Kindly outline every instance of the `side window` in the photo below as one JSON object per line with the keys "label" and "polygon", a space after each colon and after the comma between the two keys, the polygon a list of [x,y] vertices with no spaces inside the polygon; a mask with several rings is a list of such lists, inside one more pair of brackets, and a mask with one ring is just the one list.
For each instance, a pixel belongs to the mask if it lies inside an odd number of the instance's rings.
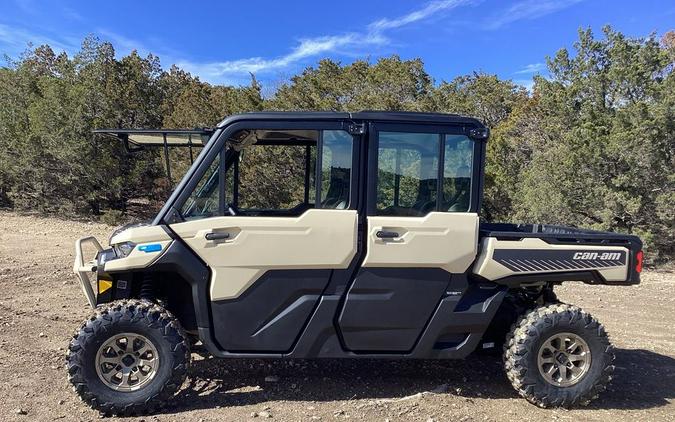
{"label": "side window", "polygon": [[189,197],[181,208],[180,212],[184,219],[191,220],[210,217],[219,214],[219,200],[220,199],[219,178],[220,154],[218,154],[208,168]]}
{"label": "side window", "polygon": [[[191,220],[221,215],[266,216],[297,216],[311,208],[334,209],[348,209],[350,204],[353,151],[353,137],[343,130],[267,129],[245,129],[232,134],[228,139],[224,150],[210,165],[180,209],[181,216],[186,220]],[[220,155],[225,158],[221,162]]]}
{"label": "side window", "polygon": [[463,135],[445,135],[443,181],[443,196],[441,204],[441,211],[455,212],[468,212],[470,208],[472,176],[474,141]]}
{"label": "side window", "polygon": [[395,132],[379,132],[378,137],[377,214],[395,216],[422,216],[437,208],[437,199],[440,139],[440,134]]}
{"label": "side window", "polygon": [[[240,152],[239,171],[239,180],[237,208],[243,212],[280,210],[287,211],[308,206],[310,192],[312,188],[312,178],[307,179],[313,171],[311,162],[315,162],[316,146],[307,147],[300,145],[275,145],[255,144]],[[307,167],[308,152],[311,163]]]}
{"label": "side window", "polygon": [[349,206],[352,168],[352,162],[353,140],[352,136],[346,132],[341,130],[328,130],[323,132],[323,139],[321,159],[321,208],[328,209],[345,209]]}

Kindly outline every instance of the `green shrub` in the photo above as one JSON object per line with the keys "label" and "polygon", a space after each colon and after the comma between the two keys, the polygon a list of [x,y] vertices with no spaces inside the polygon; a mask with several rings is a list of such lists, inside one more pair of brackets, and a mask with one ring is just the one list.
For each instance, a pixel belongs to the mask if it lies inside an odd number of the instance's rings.
{"label": "green shrub", "polygon": [[123,211],[117,210],[107,210],[101,215],[100,220],[103,223],[112,226],[117,226],[121,225],[124,219],[124,215]]}

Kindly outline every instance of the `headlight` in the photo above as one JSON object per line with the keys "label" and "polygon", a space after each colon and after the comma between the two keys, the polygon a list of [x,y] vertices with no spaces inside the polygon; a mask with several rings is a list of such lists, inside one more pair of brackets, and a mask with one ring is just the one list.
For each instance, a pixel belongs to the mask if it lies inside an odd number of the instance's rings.
{"label": "headlight", "polygon": [[123,242],[112,246],[118,258],[123,258],[129,255],[132,251],[135,248],[136,244],[132,242]]}

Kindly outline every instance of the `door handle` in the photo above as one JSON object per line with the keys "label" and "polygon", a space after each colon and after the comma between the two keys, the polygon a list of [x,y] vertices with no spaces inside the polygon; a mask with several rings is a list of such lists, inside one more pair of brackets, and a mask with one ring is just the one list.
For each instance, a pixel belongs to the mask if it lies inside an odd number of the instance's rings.
{"label": "door handle", "polygon": [[376,237],[383,239],[386,238],[395,238],[399,237],[399,234],[396,232],[390,231],[380,230],[376,232]]}
{"label": "door handle", "polygon": [[210,232],[205,234],[205,239],[210,241],[215,240],[222,240],[230,238],[230,234],[226,232]]}

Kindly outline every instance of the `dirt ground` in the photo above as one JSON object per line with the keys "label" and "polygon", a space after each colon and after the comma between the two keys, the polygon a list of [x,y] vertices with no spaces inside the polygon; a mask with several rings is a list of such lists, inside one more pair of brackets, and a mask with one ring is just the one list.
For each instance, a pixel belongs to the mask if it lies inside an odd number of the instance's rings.
{"label": "dirt ground", "polygon": [[[423,361],[415,362],[328,360],[308,361],[206,360],[195,355],[187,383],[168,409],[156,415],[126,420],[169,421],[282,420],[357,420],[388,421],[413,420],[492,421],[527,420],[598,421],[617,420],[658,421],[675,420],[675,273],[663,270],[643,272],[643,283],[634,287],[595,287],[573,282],[556,290],[562,300],[582,306],[597,316],[605,325],[616,347],[616,372],[610,388],[588,407],[574,410],[542,410],[518,397],[504,376],[499,359],[486,356],[471,357],[463,361]],[[81,321],[91,312],[72,272],[73,245],[76,238],[92,234],[105,241],[112,228],[101,224],[65,221],[0,212],[0,421],[98,420],[99,415],[79,401],[67,382],[64,357],[69,338]]]}

